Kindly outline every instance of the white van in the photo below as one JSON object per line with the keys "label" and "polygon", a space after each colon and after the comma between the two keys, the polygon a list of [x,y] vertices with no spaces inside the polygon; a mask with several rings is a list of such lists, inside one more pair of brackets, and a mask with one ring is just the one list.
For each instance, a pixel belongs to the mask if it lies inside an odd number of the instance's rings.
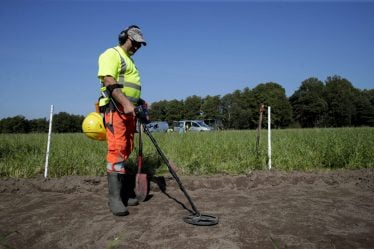
{"label": "white van", "polygon": [[204,121],[200,120],[184,120],[180,121],[175,121],[173,124],[175,133],[176,132],[187,132],[191,131],[192,132],[196,132],[211,131],[212,129],[213,128],[209,126],[204,123]]}
{"label": "white van", "polygon": [[169,126],[167,122],[161,121],[156,121],[152,122],[148,124],[147,123],[147,128],[148,128],[150,132],[167,132],[169,128]]}

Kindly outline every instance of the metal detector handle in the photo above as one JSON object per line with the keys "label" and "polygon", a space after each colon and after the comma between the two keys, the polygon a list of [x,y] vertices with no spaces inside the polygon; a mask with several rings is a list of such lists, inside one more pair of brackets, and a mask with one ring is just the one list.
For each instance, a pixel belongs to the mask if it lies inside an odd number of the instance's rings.
{"label": "metal detector handle", "polygon": [[138,121],[138,134],[139,132],[138,140],[139,138],[138,145],[138,158],[137,167],[138,165],[137,173],[139,174],[141,173],[142,165],[143,150],[142,133],[142,126],[141,122]]}
{"label": "metal detector handle", "polygon": [[185,195],[189,202],[195,214],[200,215],[200,213],[192,201],[191,197],[188,194],[182,183],[176,173],[171,166],[168,159],[167,159],[165,155],[157,143],[157,142],[153,136],[150,132],[146,125],[143,126],[144,130],[144,131],[148,136],[156,148],[156,149],[163,160],[166,164],[169,170],[169,171],[173,177],[177,182],[180,188]]}

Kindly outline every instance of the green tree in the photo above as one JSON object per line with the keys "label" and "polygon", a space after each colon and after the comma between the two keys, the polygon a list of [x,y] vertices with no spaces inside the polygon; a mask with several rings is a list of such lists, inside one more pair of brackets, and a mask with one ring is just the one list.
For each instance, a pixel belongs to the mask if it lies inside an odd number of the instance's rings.
{"label": "green tree", "polygon": [[51,129],[55,132],[61,133],[65,133],[72,132],[72,133],[77,132],[81,132],[82,130],[81,126],[84,119],[84,116],[80,115],[75,115],[69,114],[65,112],[60,112],[60,113],[53,115],[53,129]]}
{"label": "green tree", "polygon": [[0,129],[1,133],[28,133],[29,131],[29,124],[25,117],[21,115],[16,116],[12,117],[11,117],[0,120]]}
{"label": "green tree", "polygon": [[164,100],[156,102],[155,102],[151,104],[150,109],[150,116],[151,120],[157,120],[164,121],[166,120],[167,110],[168,101]]}
{"label": "green tree", "polygon": [[237,90],[230,94],[223,96],[221,100],[221,107],[223,119],[223,123],[225,128],[239,129],[243,129],[256,128],[257,124],[258,116],[257,104],[253,93],[250,89],[246,87],[241,91]]}
{"label": "green tree", "polygon": [[242,107],[243,111],[242,112],[242,118],[244,122],[242,126],[242,128],[248,129],[246,128],[254,129],[258,127],[259,111],[259,105],[256,101],[253,91],[252,91],[247,87],[245,88],[244,88],[241,94],[240,103]]}
{"label": "green tree", "polygon": [[354,92],[354,97],[353,102],[355,109],[355,111],[352,117],[352,125],[357,126],[374,126],[374,106],[370,101],[365,92],[358,90],[360,89],[355,89]]}
{"label": "green tree", "polygon": [[289,99],[293,109],[293,116],[294,120],[300,123],[301,127],[318,127],[323,125],[327,110],[327,103],[323,97],[324,87],[324,83],[316,78],[310,78],[303,81],[300,87]]}
{"label": "green tree", "polygon": [[355,114],[354,97],[354,88],[351,83],[346,79],[336,75],[327,78],[326,83],[324,97],[328,105],[327,125],[335,127],[352,126],[352,118]]}
{"label": "green tree", "polygon": [[232,108],[233,102],[233,95],[231,94],[225,94],[221,99],[221,105],[223,121],[223,124],[226,129],[228,128],[232,128],[232,123],[233,119],[232,118],[233,112]]}
{"label": "green tree", "polygon": [[184,118],[187,119],[199,119],[200,117],[202,101],[202,98],[195,95],[192,96],[189,97],[188,96],[184,102]]}
{"label": "green tree", "polygon": [[36,132],[41,133],[48,132],[49,123],[48,122],[46,118],[41,118],[37,119],[29,120],[29,126],[30,132]]}
{"label": "green tree", "polygon": [[374,89],[366,90],[367,89],[363,90],[363,92],[364,96],[368,99],[373,107],[374,107]]}
{"label": "green tree", "polygon": [[166,116],[165,120],[170,124],[174,123],[173,122],[173,121],[177,121],[183,119],[184,115],[183,117],[184,104],[183,100],[180,101],[175,99],[170,101],[169,101],[166,106]]}
{"label": "green tree", "polygon": [[227,106],[223,109],[227,111],[228,120],[229,121],[224,123],[227,125],[227,128],[240,129],[242,128],[244,122],[245,124],[247,120],[242,120],[245,114],[244,115],[243,108],[241,98],[241,91],[237,90],[230,94],[223,97],[223,103]]}
{"label": "green tree", "polygon": [[[272,117],[271,119],[272,125],[276,128],[282,128],[286,127],[291,123],[292,119],[292,108],[286,96],[284,88],[280,85],[276,83],[272,82],[267,82],[269,83],[260,84],[256,86],[253,90],[254,97],[256,101],[257,107],[262,103],[267,106],[271,106],[271,112]],[[264,119],[266,122],[266,117]]]}
{"label": "green tree", "polygon": [[211,96],[207,95],[203,100],[203,103],[201,107],[201,112],[202,110],[204,119],[221,119],[222,117],[221,105],[220,100],[220,96]]}

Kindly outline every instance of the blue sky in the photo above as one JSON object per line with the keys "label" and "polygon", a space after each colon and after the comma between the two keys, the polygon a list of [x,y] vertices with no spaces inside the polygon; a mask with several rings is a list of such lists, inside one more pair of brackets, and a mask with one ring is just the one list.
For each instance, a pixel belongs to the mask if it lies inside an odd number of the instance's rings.
{"label": "blue sky", "polygon": [[258,84],[272,81],[284,86],[289,97],[299,87],[302,81],[310,77],[316,77],[322,80],[336,74],[349,79],[357,89],[372,89],[374,85],[374,1],[353,2],[347,1],[208,1],[61,1],[34,1],[1,0],[0,5],[0,79],[2,86],[0,93],[0,118],[22,115],[29,119],[48,117],[51,103],[55,105],[55,113],[63,111],[74,114],[85,115],[94,110],[94,103],[99,95],[99,84],[96,77],[98,56],[106,49],[116,45],[119,32],[128,25],[138,24],[142,29],[149,46],[140,49],[134,58],[141,74],[143,89],[142,96],[149,102],[162,100],[183,99],[189,96],[224,95],[246,87],[253,88]]}

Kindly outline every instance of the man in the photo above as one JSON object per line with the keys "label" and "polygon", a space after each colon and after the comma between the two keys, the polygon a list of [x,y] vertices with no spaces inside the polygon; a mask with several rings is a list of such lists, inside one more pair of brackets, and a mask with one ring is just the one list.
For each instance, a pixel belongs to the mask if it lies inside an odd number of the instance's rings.
{"label": "man", "polygon": [[131,56],[135,54],[142,45],[146,45],[141,29],[135,25],[131,25],[119,34],[119,45],[113,48],[110,48],[100,55],[98,62],[99,67],[98,72],[98,77],[103,85],[102,90],[103,94],[106,98],[101,99],[100,104],[100,108],[104,113],[104,118],[105,122],[108,146],[107,157],[107,173],[109,194],[108,196],[110,209],[114,215],[120,216],[129,215],[127,205],[137,205],[138,202],[135,196],[131,179],[126,172],[126,163],[134,147],[134,135],[136,124],[136,119],[134,109],[140,102],[141,90],[141,83],[139,73]]}

